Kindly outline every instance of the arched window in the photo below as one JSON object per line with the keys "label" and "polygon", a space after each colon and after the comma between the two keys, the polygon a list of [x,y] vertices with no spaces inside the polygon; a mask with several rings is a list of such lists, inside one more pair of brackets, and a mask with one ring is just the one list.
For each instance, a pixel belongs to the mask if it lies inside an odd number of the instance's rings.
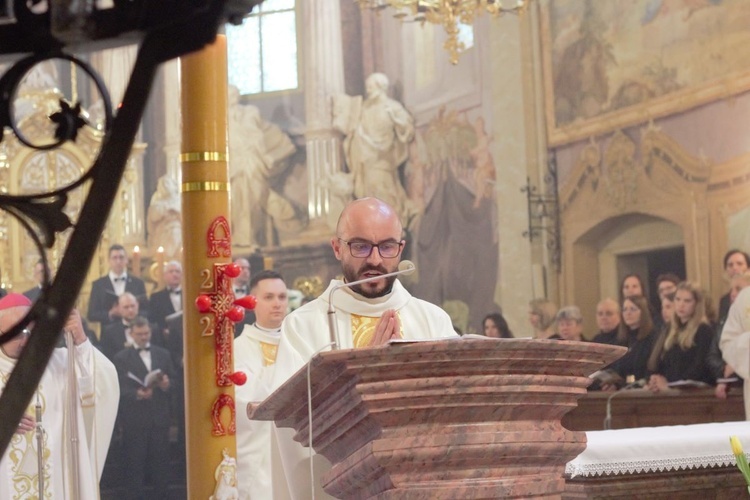
{"label": "arched window", "polygon": [[228,71],[229,83],[237,87],[241,94],[255,94],[296,89],[299,85],[296,0],[266,0],[246,18],[240,26],[226,25],[226,31],[228,42]]}

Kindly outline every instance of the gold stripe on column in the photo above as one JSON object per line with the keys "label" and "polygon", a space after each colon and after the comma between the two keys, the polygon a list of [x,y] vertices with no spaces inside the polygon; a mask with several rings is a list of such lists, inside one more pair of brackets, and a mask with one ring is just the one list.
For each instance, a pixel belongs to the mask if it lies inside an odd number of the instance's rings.
{"label": "gold stripe on column", "polygon": [[179,156],[180,162],[184,163],[201,162],[228,162],[228,154],[224,152],[212,151],[205,151],[203,152],[191,152],[181,153]]}
{"label": "gold stripe on column", "polygon": [[229,182],[211,181],[196,181],[194,182],[185,182],[181,184],[181,193],[194,192],[208,192],[212,191],[217,192],[229,192]]}

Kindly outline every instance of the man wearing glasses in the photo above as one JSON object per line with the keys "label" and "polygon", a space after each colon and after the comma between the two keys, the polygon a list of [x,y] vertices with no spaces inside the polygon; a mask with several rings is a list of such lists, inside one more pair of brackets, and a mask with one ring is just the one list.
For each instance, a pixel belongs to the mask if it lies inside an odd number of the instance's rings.
{"label": "man wearing glasses", "polygon": [[[338,222],[336,234],[330,242],[337,260],[341,262],[344,280],[332,280],[328,288],[321,296],[291,313],[284,320],[272,384],[275,389],[301,367],[319,350],[324,350],[330,342],[327,314],[331,289],[342,284],[396,272],[405,243],[402,237],[402,225],[397,214],[391,206],[375,198],[364,198],[352,202],[344,208]],[[456,336],[449,315],[435,305],[413,297],[394,276],[339,289],[332,297],[340,343],[336,348],[343,349],[383,345],[394,339],[436,339]],[[291,439],[290,429],[277,429],[286,479],[292,498],[309,498],[309,468],[305,465],[307,450]],[[330,498],[321,490],[316,492],[316,498]]]}

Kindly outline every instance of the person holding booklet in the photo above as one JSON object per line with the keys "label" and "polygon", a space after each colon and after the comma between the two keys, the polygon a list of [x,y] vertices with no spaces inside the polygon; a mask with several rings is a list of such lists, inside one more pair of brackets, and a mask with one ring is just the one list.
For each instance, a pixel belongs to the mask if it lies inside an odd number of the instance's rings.
{"label": "person holding booklet", "polygon": [[132,347],[120,351],[114,358],[120,384],[121,395],[119,417],[123,430],[123,450],[128,478],[127,499],[145,499],[146,475],[150,475],[153,491],[147,498],[167,498],[167,482],[170,475],[169,446],[169,427],[171,422],[170,405],[171,377],[174,371],[170,353],[166,349],[151,344],[151,325],[145,317],[138,316],[131,323],[130,334],[134,343]]}
{"label": "person holding booklet", "polygon": [[657,341],[648,362],[648,369],[652,372],[647,387],[657,393],[671,385],[686,385],[689,380],[691,384],[715,384],[715,378],[708,361],[708,354],[714,333],[705,316],[705,293],[698,284],[686,281],[678,284],[674,300],[674,313],[668,332]]}

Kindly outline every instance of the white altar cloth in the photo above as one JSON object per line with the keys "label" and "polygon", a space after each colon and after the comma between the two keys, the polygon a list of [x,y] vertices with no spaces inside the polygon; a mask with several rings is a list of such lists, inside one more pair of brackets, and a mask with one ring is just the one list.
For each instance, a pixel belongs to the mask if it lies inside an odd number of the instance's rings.
{"label": "white altar cloth", "polygon": [[729,440],[732,435],[738,436],[746,453],[750,448],[750,422],[743,421],[675,426],[635,428],[586,432],[587,438],[587,447],[578,457],[567,463],[565,472],[569,477],[626,474],[692,469],[716,466],[735,466],[735,460]]}

